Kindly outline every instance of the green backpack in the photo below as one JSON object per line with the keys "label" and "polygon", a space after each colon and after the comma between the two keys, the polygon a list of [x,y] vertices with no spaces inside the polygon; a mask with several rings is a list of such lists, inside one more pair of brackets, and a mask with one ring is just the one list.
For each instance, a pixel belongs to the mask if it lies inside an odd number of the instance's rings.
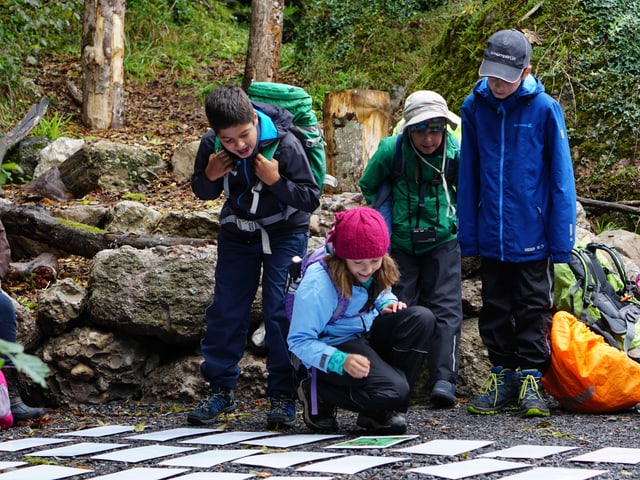
{"label": "green backpack", "polygon": [[569,312],[607,340],[612,345],[626,352],[640,345],[640,326],[636,329],[636,324],[640,318],[640,301],[636,298],[637,289],[633,281],[627,279],[626,271],[621,258],[615,248],[602,243],[589,243],[583,246],[577,246],[572,249],[572,260],[568,263],[554,265],[554,298],[556,310],[561,310]]}
{"label": "green backpack", "polygon": [[[312,98],[303,88],[286,84],[266,82],[253,82],[248,89],[249,98],[254,101],[276,105],[286,109],[292,113],[294,117],[290,131],[295,134],[304,147],[314,177],[322,193],[325,184],[337,186],[336,178],[326,174],[325,142],[316,115],[312,109]],[[261,152],[266,158],[271,158],[278,146],[277,141],[269,150]]]}

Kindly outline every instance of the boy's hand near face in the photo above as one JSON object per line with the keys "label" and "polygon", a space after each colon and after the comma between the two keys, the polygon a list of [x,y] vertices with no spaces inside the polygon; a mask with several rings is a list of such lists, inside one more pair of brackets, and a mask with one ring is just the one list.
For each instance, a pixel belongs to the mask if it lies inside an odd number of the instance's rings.
{"label": "boy's hand near face", "polygon": [[254,163],[255,167],[255,174],[265,185],[270,186],[276,183],[280,179],[279,168],[279,162],[275,159],[270,160],[264,157],[261,153],[257,153]]}
{"label": "boy's hand near face", "polygon": [[210,181],[214,181],[220,178],[233,169],[233,160],[230,158],[225,150],[222,150],[217,153],[212,153],[209,157],[207,166],[205,170],[205,174]]}

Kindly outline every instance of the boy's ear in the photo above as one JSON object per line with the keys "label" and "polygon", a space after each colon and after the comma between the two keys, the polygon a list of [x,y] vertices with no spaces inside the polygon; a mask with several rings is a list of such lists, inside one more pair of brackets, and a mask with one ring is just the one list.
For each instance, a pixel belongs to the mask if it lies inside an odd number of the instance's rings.
{"label": "boy's ear", "polygon": [[252,122],[255,127],[258,123],[258,117],[256,112],[254,109],[253,114],[253,118]]}
{"label": "boy's ear", "polygon": [[532,70],[532,66],[530,65],[523,70],[522,77],[523,79],[530,74]]}

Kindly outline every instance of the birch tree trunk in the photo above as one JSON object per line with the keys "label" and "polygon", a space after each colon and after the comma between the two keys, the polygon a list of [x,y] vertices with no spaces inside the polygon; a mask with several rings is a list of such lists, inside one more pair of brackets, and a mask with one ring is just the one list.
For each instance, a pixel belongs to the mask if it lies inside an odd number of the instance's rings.
{"label": "birch tree trunk", "polygon": [[252,0],[250,36],[242,87],[246,90],[253,81],[273,82],[277,80],[281,48],[284,10],[284,0]]}
{"label": "birch tree trunk", "polygon": [[126,0],[85,0],[84,7],[82,50],[82,74],[83,96],[82,118],[85,125],[93,129],[118,129],[124,127],[124,21]]}

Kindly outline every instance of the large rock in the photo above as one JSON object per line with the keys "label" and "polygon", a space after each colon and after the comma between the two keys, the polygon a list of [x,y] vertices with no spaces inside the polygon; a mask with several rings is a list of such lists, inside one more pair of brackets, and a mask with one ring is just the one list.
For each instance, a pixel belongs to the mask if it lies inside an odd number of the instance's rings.
{"label": "large rock", "polygon": [[203,316],[206,307],[211,302],[214,283],[214,270],[216,258],[215,246],[197,247],[186,246],[162,247],[140,250],[125,246],[118,249],[100,251],[94,258],[89,281],[90,290],[88,308],[90,323],[115,331],[155,338],[170,344],[196,344],[204,334]]}

